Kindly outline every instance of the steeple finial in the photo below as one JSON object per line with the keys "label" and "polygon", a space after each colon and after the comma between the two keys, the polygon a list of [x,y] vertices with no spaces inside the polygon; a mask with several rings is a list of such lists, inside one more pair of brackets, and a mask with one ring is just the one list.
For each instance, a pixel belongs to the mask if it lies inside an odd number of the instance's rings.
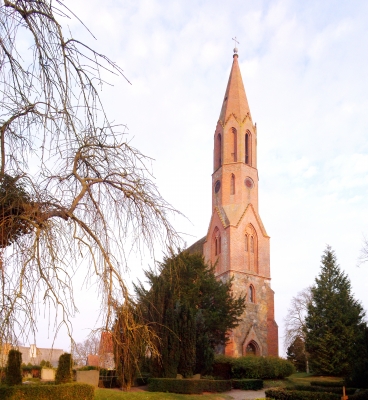
{"label": "steeple finial", "polygon": [[234,44],[235,46],[233,52],[234,50],[234,56],[237,55],[238,51],[237,44],[239,44],[239,42],[236,37],[236,36],[233,38],[231,39],[234,40]]}

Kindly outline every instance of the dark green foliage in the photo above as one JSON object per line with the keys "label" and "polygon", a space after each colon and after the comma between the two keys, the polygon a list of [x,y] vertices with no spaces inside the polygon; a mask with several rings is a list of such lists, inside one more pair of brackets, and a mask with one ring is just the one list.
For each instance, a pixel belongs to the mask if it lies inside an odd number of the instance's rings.
{"label": "dark green foliage", "polygon": [[312,371],[316,374],[338,376],[346,376],[351,374],[351,367],[360,356],[358,352],[364,340],[363,327],[363,319],[365,314],[361,305],[352,295],[350,282],[347,276],[339,268],[335,254],[328,246],[322,257],[321,271],[312,290],[312,300],[308,307],[308,313],[306,319],[306,349],[308,353]]}
{"label": "dark green foliage", "polygon": [[287,359],[292,362],[298,372],[305,372],[306,370],[306,360],[307,362],[305,351],[305,344],[303,338],[299,336],[297,336],[294,340],[292,344],[288,347],[287,352]]}
{"label": "dark green foliage", "polygon": [[277,400],[317,400],[315,399],[322,400],[340,400],[341,396],[337,394],[328,393],[324,392],[317,392],[299,391],[295,390],[275,389],[269,389],[265,391],[266,397]]}
{"label": "dark green foliage", "polygon": [[[342,392],[339,394],[329,393],[321,391],[320,392],[304,391],[296,390],[274,389],[269,389],[265,391],[266,397],[277,400],[316,400],[314,399],[323,400],[339,400],[342,396]],[[368,390],[361,390],[363,391],[358,391],[354,394],[349,395],[349,400],[368,400]]]}
{"label": "dark green foliage", "polygon": [[359,347],[356,352],[357,354],[355,358],[351,373],[347,378],[347,383],[352,386],[363,388],[368,388],[368,328],[366,325],[361,327],[364,332],[364,340]]}
{"label": "dark green foliage", "polygon": [[99,370],[99,367],[93,366],[83,366],[79,368],[78,367],[78,371],[86,371],[95,370]]}
{"label": "dark green foliage", "polygon": [[150,378],[148,384],[148,390],[152,392],[166,392],[188,394],[201,394],[204,392],[221,392],[230,391],[232,387],[231,380],[213,380],[197,379],[199,380],[191,379],[179,379],[157,378]]}
{"label": "dark green foliage", "polygon": [[58,368],[57,369],[55,377],[55,383],[57,384],[68,383],[72,381],[72,358],[70,353],[63,353],[59,358]]}
{"label": "dark green foliage", "polygon": [[349,399],[352,400],[368,400],[368,390],[360,390],[353,395],[349,396]]}
{"label": "dark green foliage", "polygon": [[68,383],[70,384],[52,385],[37,385],[37,384],[8,387],[0,386],[0,399],[5,400],[58,400],[74,399],[83,400],[94,400],[94,387],[90,385],[81,383]]}
{"label": "dark green foliage", "polygon": [[183,304],[178,312],[179,320],[179,334],[180,340],[179,345],[180,357],[178,367],[178,373],[182,375],[185,378],[189,378],[193,376],[193,371],[195,367],[196,363],[196,314],[195,310],[191,308],[187,305]]}
{"label": "dark green foliage", "polygon": [[[237,325],[245,306],[245,298],[233,298],[231,291],[231,282],[221,282],[216,279],[212,268],[205,264],[204,259],[201,255],[182,252],[165,259],[158,269],[157,273],[151,270],[145,272],[150,287],[147,291],[141,283],[136,288],[137,296],[147,322],[154,326],[155,332],[160,340],[157,344],[161,355],[161,361],[153,359],[151,366],[152,376],[161,377],[176,377],[177,371],[186,376],[196,373],[206,374],[211,372],[214,348],[218,345],[224,345],[227,339],[226,333]],[[189,312],[185,323],[179,314]],[[191,367],[194,351],[196,360],[195,367]],[[195,326],[191,322],[194,318]]]}
{"label": "dark green foliage", "polygon": [[[317,392],[321,392],[336,393],[341,395],[342,397],[343,391],[342,385],[341,387],[333,386],[321,386],[301,385],[295,385],[292,390],[304,391]],[[355,388],[347,388],[345,389],[346,395],[350,395],[354,394],[357,389]]]}
{"label": "dark green foliage", "polygon": [[21,369],[22,361],[22,353],[17,350],[13,349],[9,351],[8,358],[5,375],[5,383],[8,385],[18,385],[22,383],[22,373]]}
{"label": "dark green foliage", "polygon": [[345,382],[343,381],[311,381],[310,384],[312,386],[316,386],[333,387],[338,387],[342,388],[345,384]]}
{"label": "dark green foliage", "polygon": [[51,365],[50,361],[48,361],[42,360],[40,363],[40,367],[43,368],[53,368],[52,363]]}
{"label": "dark green foliage", "polygon": [[12,177],[6,174],[1,176],[0,177],[0,247],[6,247],[15,241],[24,234],[28,233],[32,230],[31,217],[26,210],[30,204],[30,198],[23,184],[20,183],[19,177]]}
{"label": "dark green foliage", "polygon": [[251,356],[235,358],[222,356],[216,358],[213,369],[214,369],[214,375],[217,376],[222,377],[230,375],[230,379],[283,379],[296,371],[292,363],[286,360],[276,357],[261,357]]}
{"label": "dark green foliage", "polygon": [[282,379],[290,375],[296,371],[292,363],[286,360],[276,357],[257,357],[251,356],[249,357],[240,357],[234,360],[232,368],[232,374],[234,378],[242,379],[243,378],[268,379]]}
{"label": "dark green foliage", "polygon": [[263,380],[259,379],[241,379],[239,380],[232,380],[232,385],[233,389],[250,390],[259,390],[263,388]]}
{"label": "dark green foliage", "polygon": [[217,355],[215,358],[213,365],[213,375],[216,377],[223,379],[231,379],[232,377],[232,367],[234,359],[234,358],[221,355]]}

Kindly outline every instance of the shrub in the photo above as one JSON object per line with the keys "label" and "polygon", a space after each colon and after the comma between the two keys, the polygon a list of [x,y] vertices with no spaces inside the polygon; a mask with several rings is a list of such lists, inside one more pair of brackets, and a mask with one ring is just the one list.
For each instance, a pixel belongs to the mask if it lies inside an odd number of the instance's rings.
{"label": "shrub", "polygon": [[232,378],[239,379],[283,379],[295,372],[295,368],[291,362],[277,357],[259,357],[250,356],[246,357],[240,357],[233,360],[232,365]]}
{"label": "shrub", "polygon": [[22,383],[22,373],[21,369],[22,361],[22,353],[17,350],[12,349],[11,351],[10,349],[8,356],[8,360],[5,375],[5,382],[9,385],[17,385]]}
{"label": "shrub", "polygon": [[37,385],[37,384],[17,386],[0,386],[0,398],[3,400],[50,400],[48,399],[57,400],[73,399],[84,400],[94,400],[94,387],[91,385],[79,383],[68,383],[70,384],[50,385]]}
{"label": "shrub", "polygon": [[241,379],[239,380],[232,380],[232,386],[234,389],[251,390],[259,390],[263,388],[263,380],[259,379]]}
{"label": "shrub", "polygon": [[341,388],[345,385],[344,381],[311,381],[310,384],[311,386],[330,387],[341,387]]}
{"label": "shrub", "polygon": [[213,366],[213,375],[222,379],[231,379],[232,375],[231,371],[234,358],[221,355],[215,357],[215,360]]}
{"label": "shrub", "polygon": [[166,392],[188,394],[202,394],[204,391],[209,392],[222,392],[231,390],[232,386],[231,381],[227,380],[208,380],[202,379],[198,380],[190,379],[182,379],[160,378],[150,378],[148,382],[148,390],[154,392]]}
{"label": "shrub", "polygon": [[68,383],[72,381],[72,361],[71,354],[69,353],[63,353],[59,358],[59,362],[58,367],[56,373],[55,380],[55,384]]}
{"label": "shrub", "polygon": [[353,395],[349,396],[349,399],[352,400],[368,400],[368,390],[362,390],[357,392]]}
{"label": "shrub", "polygon": [[[323,392],[336,393],[342,395],[342,385],[341,387],[333,386],[320,386],[300,385],[296,385],[292,388],[295,390],[302,391],[319,392]],[[357,389],[355,388],[347,388],[345,389],[346,395],[350,395],[354,394]]]}
{"label": "shrub", "polygon": [[100,367],[92,366],[85,366],[78,368],[78,371],[83,371],[98,370],[99,368]]}
{"label": "shrub", "polygon": [[53,367],[50,361],[48,361],[42,360],[40,363],[40,367],[43,368],[51,368]]}
{"label": "shrub", "polygon": [[[277,389],[269,389],[265,391],[266,398],[271,398],[277,400],[316,400],[314,399],[323,400],[340,400],[341,396],[337,394],[330,393],[324,392],[313,392],[293,390]],[[363,399],[358,399],[361,400]]]}

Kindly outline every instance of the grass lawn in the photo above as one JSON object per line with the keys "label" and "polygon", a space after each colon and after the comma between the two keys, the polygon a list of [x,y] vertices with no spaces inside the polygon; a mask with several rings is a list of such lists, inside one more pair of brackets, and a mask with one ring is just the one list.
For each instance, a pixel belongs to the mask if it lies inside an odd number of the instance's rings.
{"label": "grass lawn", "polygon": [[101,388],[95,390],[95,400],[118,400],[122,399],[137,400],[178,400],[220,400],[231,399],[231,397],[220,394],[192,395],[187,395],[170,393],[150,392],[126,392],[118,391],[110,389],[99,389]]}

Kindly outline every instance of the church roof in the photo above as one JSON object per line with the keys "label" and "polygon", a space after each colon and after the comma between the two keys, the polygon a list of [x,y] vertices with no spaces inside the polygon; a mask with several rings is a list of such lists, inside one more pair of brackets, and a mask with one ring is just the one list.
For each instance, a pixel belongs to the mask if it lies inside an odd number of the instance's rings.
{"label": "church roof", "polygon": [[233,58],[233,62],[225,95],[219,119],[223,125],[225,123],[232,114],[238,121],[242,121],[249,114],[250,116],[250,111],[244,87],[238,62],[238,54],[234,54]]}
{"label": "church roof", "polygon": [[199,240],[186,249],[186,251],[187,251],[191,254],[199,253],[199,254],[203,255],[203,245],[206,240],[207,236],[205,236]]}

